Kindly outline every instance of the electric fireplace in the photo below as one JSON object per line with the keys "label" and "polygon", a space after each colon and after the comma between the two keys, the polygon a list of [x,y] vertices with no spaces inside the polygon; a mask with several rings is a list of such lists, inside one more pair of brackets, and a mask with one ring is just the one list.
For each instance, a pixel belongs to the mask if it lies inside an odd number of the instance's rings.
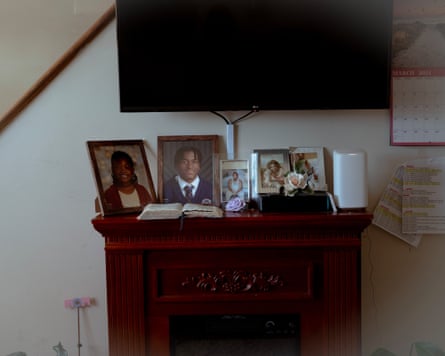
{"label": "electric fireplace", "polygon": [[372,215],[364,212],[350,213],[271,213],[247,212],[229,214],[220,219],[200,219],[141,221],[132,216],[95,217],[92,222],[96,230],[102,234],[105,240],[109,345],[110,356],[177,356],[186,355],[190,348],[211,349],[214,356],[222,349],[227,356],[232,348],[246,356],[258,347],[263,351],[286,348],[280,355],[319,356],[361,355],[360,282],[360,266],[361,232],[372,222]]}
{"label": "electric fireplace", "polygon": [[236,356],[240,355],[247,356],[291,356],[300,355],[299,344],[299,315],[212,315],[210,316],[178,316],[170,318],[170,348],[172,356],[203,356],[207,355],[218,356]]}

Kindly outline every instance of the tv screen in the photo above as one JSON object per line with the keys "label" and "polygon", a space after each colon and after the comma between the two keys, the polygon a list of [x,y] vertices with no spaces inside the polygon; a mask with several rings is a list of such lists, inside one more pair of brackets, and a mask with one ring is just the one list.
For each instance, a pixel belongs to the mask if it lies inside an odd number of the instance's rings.
{"label": "tv screen", "polygon": [[116,0],[120,104],[122,112],[276,110],[323,109],[380,109],[389,107],[392,24],[392,1],[388,0]]}

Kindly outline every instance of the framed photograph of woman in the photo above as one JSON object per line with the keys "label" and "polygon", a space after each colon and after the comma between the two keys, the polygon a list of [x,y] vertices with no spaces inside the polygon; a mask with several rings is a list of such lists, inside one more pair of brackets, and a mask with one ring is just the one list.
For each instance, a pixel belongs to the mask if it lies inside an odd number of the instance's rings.
{"label": "framed photograph of woman", "polygon": [[158,136],[158,192],[160,202],[167,203],[193,203],[209,205],[219,205],[220,201],[219,192],[219,180],[217,159],[218,135],[190,135],[188,136]]}
{"label": "framed photograph of woman", "polygon": [[258,149],[254,150],[255,164],[255,177],[256,193],[261,194],[272,194],[279,193],[281,188],[284,184],[284,175],[290,170],[289,159],[289,149],[276,149],[266,150]]}
{"label": "framed photograph of woman", "polygon": [[289,151],[290,163],[293,170],[297,170],[300,173],[306,173],[311,183],[312,189],[316,191],[327,191],[326,179],[325,176],[324,153],[323,147],[290,147]]}
{"label": "framed photograph of woman", "polygon": [[144,140],[108,140],[106,141],[87,141],[87,146],[94,174],[98,195],[98,199],[101,211],[103,215],[123,214],[140,212],[148,203],[157,201],[156,194],[144,147]]}
{"label": "framed photograph of woman", "polygon": [[249,201],[250,193],[249,165],[247,160],[220,160],[220,174],[221,196],[221,201],[226,202],[235,197],[239,198],[246,202]]}

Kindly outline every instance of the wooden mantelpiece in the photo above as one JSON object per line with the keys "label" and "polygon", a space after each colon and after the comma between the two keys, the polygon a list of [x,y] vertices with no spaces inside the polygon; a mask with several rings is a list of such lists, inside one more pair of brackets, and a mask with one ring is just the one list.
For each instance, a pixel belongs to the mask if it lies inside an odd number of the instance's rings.
{"label": "wooden mantelpiece", "polygon": [[[140,221],[134,216],[96,217],[92,221],[95,228],[105,239],[109,340],[110,356],[170,356],[170,316],[181,315],[270,314],[292,313],[300,316],[300,341],[301,355],[357,356],[361,353],[360,288],[360,260],[361,232],[372,222],[372,215],[367,213],[250,213],[230,214],[221,219],[199,219]],[[234,283],[234,274],[240,278]]]}

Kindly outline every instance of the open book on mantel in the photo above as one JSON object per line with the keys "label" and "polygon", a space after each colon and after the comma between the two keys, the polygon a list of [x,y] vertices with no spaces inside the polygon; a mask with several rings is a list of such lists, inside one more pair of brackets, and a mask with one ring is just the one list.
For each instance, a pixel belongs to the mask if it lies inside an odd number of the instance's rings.
{"label": "open book on mantel", "polygon": [[189,217],[199,217],[218,218],[223,217],[223,210],[217,206],[188,203],[184,204],[178,203],[151,203],[146,205],[138,217],[138,219],[143,220],[177,219],[182,216]]}

